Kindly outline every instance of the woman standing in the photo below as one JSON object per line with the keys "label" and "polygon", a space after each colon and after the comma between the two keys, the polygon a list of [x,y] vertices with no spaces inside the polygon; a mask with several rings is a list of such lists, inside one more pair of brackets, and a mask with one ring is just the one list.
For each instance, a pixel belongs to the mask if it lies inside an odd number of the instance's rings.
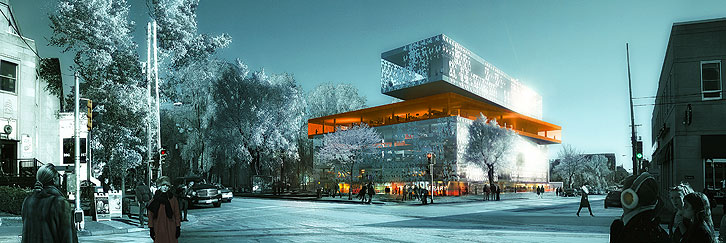
{"label": "woman standing", "polygon": [[709,201],[705,194],[698,192],[688,194],[684,198],[683,217],[691,220],[691,224],[683,235],[680,242],[694,242],[715,243],[715,236],[711,214]]}
{"label": "woman standing", "polygon": [[587,207],[589,211],[590,215],[594,217],[594,216],[591,209],[588,197],[588,193],[589,193],[588,189],[584,186],[582,186],[581,191],[582,191],[581,195],[581,199],[580,206],[576,215],[579,217],[580,210],[584,207]]}
{"label": "woman standing", "polygon": [[176,243],[180,234],[180,212],[177,199],[171,191],[171,184],[169,178],[166,176],[162,176],[156,181],[159,188],[156,192],[152,200],[147,208],[148,212],[150,235],[154,242],[171,242]]}
{"label": "woman standing", "polygon": [[684,220],[683,215],[684,197],[689,194],[694,192],[692,188],[686,183],[682,183],[672,188],[671,189],[669,194],[671,202],[676,210],[674,217],[672,221],[673,223],[671,228],[670,226],[670,235],[673,242],[679,242],[681,238],[686,231],[688,226],[690,224],[689,220]]}

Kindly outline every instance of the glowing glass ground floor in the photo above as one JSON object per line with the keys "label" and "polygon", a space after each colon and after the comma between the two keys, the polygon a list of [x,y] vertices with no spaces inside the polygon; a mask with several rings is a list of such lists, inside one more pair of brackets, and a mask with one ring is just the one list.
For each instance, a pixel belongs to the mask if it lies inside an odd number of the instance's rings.
{"label": "glowing glass ground floor", "polygon": [[[454,115],[372,127],[381,135],[382,140],[377,146],[376,152],[358,160],[352,172],[352,183],[348,183],[351,172],[349,168],[340,168],[335,165],[319,161],[317,152],[322,145],[323,134],[312,135],[314,147],[315,182],[324,189],[333,189],[337,183],[342,192],[346,193],[350,190],[357,192],[362,185],[370,182],[374,183],[377,193],[399,194],[405,189],[416,186],[430,188],[433,173],[434,195],[458,195],[480,193],[488,182],[486,170],[464,160],[464,155],[468,139],[468,127],[472,122],[471,118]],[[533,138],[530,133],[525,135],[520,133],[513,146],[514,153],[503,163],[495,168],[495,184],[499,185],[503,192],[528,191],[538,186],[549,188],[547,149],[547,145],[560,142],[551,139]],[[433,168],[429,167],[426,153],[434,153],[436,157]]]}

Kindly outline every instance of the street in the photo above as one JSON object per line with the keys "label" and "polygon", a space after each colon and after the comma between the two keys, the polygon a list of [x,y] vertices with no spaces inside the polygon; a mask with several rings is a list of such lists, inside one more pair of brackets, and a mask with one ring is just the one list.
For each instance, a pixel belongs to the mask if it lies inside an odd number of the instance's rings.
{"label": "street", "polygon": [[[366,205],[267,199],[237,198],[230,203],[226,203],[220,208],[198,208],[189,211],[191,221],[183,223],[180,242],[249,242],[253,241],[316,242],[326,241],[335,242],[351,241],[398,242],[438,242],[451,241],[478,242],[581,242],[586,239],[591,242],[608,242],[609,224],[623,212],[620,208],[603,209],[603,196],[590,196],[594,217],[590,217],[587,211],[581,212],[581,217],[576,216],[580,198],[558,198],[552,197],[541,199],[432,205],[426,206]],[[81,238],[81,242],[151,242],[148,231],[125,234],[85,237]]]}

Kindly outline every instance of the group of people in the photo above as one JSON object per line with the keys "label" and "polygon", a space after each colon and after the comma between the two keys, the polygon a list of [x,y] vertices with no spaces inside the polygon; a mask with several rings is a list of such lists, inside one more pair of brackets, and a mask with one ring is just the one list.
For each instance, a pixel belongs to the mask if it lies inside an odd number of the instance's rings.
{"label": "group of people", "polygon": [[499,201],[500,199],[501,188],[500,186],[495,184],[490,184],[492,185],[486,184],[488,185],[485,185],[483,190],[485,194],[485,196],[484,200],[487,201]]}
{"label": "group of people", "polygon": [[368,183],[366,184],[361,186],[361,189],[359,190],[358,197],[362,202],[370,204],[372,203],[372,199],[375,194],[375,190],[372,183]]}
{"label": "group of people", "polygon": [[668,233],[661,227],[657,216],[659,187],[654,178],[647,171],[637,176],[633,175],[625,179],[620,198],[623,210],[622,216],[611,224],[610,233],[610,243],[631,242],[696,242],[713,243],[717,242],[711,215],[709,199],[702,193],[693,191],[688,184],[682,183],[672,188],[669,194],[671,200],[677,211],[674,216],[673,223]]}
{"label": "group of people", "polygon": [[541,199],[543,194],[545,193],[545,189],[544,186],[538,186],[537,185],[536,190],[537,197]]}
{"label": "group of people", "polygon": [[[60,175],[53,164],[49,163],[40,167],[36,173],[36,182],[32,192],[23,201],[21,213],[23,223],[22,230],[22,242],[55,242],[66,243],[71,242],[78,243],[77,229],[80,219],[76,219],[71,206],[67,199],[60,191]],[[158,189],[152,196],[149,187],[142,183],[136,190],[145,191],[136,196],[140,198],[140,206],[147,211],[150,235],[154,242],[177,242],[180,235],[181,218],[178,200],[171,189],[172,185],[168,177],[164,176],[157,180]],[[142,225],[144,220],[140,217]]]}

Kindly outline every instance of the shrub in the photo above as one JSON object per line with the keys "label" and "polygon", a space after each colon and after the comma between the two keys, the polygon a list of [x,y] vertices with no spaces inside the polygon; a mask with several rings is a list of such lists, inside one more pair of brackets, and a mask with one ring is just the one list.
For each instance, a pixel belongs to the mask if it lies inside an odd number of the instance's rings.
{"label": "shrub", "polygon": [[20,188],[16,187],[0,186],[0,211],[1,211],[17,215],[21,215],[22,206],[23,202],[26,197],[31,191],[28,189]]}

